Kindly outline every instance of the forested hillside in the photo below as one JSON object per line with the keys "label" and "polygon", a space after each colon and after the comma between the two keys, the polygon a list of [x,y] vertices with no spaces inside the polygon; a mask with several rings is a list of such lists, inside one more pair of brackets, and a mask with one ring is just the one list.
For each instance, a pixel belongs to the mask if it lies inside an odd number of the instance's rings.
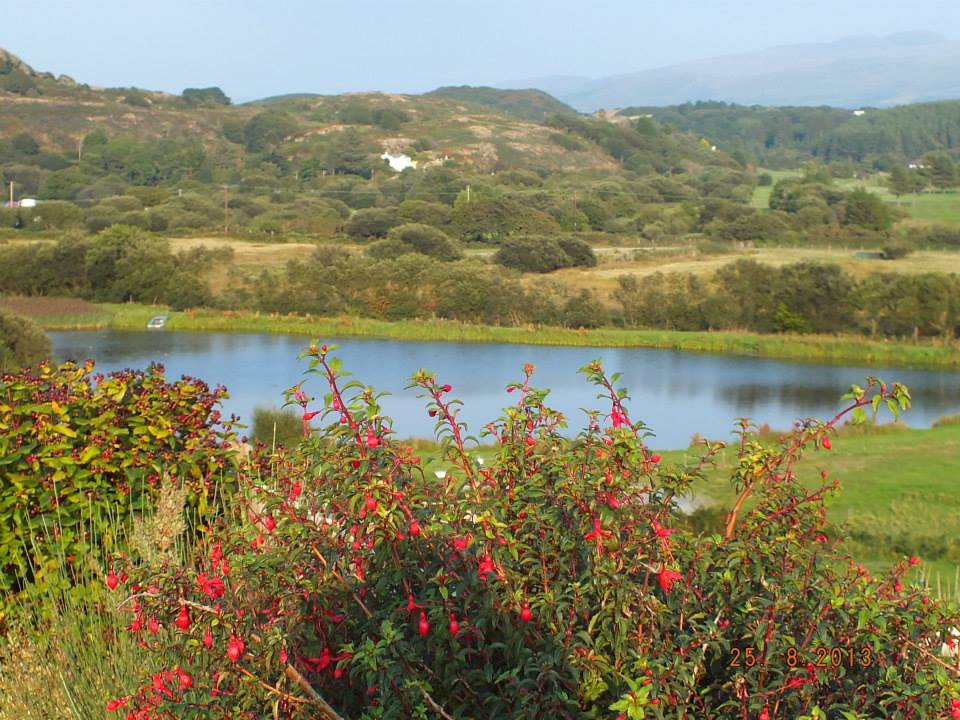
{"label": "forested hillside", "polygon": [[667,107],[633,107],[622,110],[620,114],[628,116],[647,116],[702,137],[745,160],[770,167],[793,167],[814,157],[824,162],[847,161],[880,165],[886,169],[897,163],[912,161],[929,152],[944,151],[955,154],[960,143],[960,101],[945,101],[879,109],[867,108],[857,112],[829,107],[771,107],[738,105],[721,102],[700,102]]}

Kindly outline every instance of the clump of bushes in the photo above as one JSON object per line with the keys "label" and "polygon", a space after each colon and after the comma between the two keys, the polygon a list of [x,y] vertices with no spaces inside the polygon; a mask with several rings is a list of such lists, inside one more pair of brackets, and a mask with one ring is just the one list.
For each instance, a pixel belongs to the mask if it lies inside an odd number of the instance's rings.
{"label": "clump of bushes", "polygon": [[579,266],[584,267],[594,267],[597,261],[592,249],[588,244],[577,238],[568,237],[560,238],[532,236],[524,236],[505,240],[494,256],[494,261],[502,266],[526,272],[547,273],[563,268]]}
{"label": "clump of bushes", "polygon": [[30,320],[0,308],[0,373],[13,371],[26,366],[35,364],[51,357],[51,346],[49,340],[40,327]]}
{"label": "clump of bushes", "polygon": [[[644,443],[649,429],[631,416],[622,393],[594,361],[582,369],[603,399],[574,440],[559,433],[566,420],[545,404],[547,393],[531,385],[532,368],[507,389],[516,402],[481,433],[499,443],[497,456],[479,465],[451,387],[422,370],[411,379],[437,423],[443,473],[425,465],[414,449],[396,441],[374,391],[348,378],[327,346],[312,345],[307,354],[321,386],[315,399],[300,385],[288,399],[322,427],[286,458],[258,461],[236,518],[224,518],[206,531],[192,567],[172,566],[129,580],[156,590],[138,594],[132,628],[155,675],[108,702],[126,711],[194,717],[256,716],[267,706],[281,717],[445,717],[678,718],[682,717],[823,718],[829,713],[854,717],[937,717],[956,708],[957,681],[938,658],[943,637],[960,622],[960,616],[905,580],[917,558],[903,559],[890,574],[874,577],[843,554],[825,520],[825,502],[838,482],[800,474],[795,463],[805,453],[830,451],[842,417],[879,405],[908,406],[907,390],[872,380],[848,393],[846,409],[830,422],[807,421],[768,445],[744,434],[731,480],[738,499],[728,512],[681,521],[674,505],[723,445],[708,445],[692,464],[668,465]],[[181,657],[174,667],[155,665],[156,652]],[[117,600],[135,592],[134,585],[120,585]]]}

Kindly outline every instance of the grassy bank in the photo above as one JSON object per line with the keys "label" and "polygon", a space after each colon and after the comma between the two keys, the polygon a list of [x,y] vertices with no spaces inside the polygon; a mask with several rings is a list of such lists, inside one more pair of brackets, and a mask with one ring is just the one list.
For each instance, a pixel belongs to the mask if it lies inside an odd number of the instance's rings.
{"label": "grassy bank", "polygon": [[[923,568],[954,586],[957,567],[960,563],[960,496],[956,489],[960,474],[960,423],[953,422],[930,429],[908,429],[903,426],[855,427],[843,428],[831,451],[822,450],[808,453],[798,465],[798,476],[812,487],[819,482],[821,469],[841,481],[841,491],[828,503],[828,519],[831,524],[845,527],[851,535],[849,551],[875,571],[913,553],[925,560]],[[736,496],[728,482],[736,457],[735,451],[728,448],[708,480],[694,488],[698,498],[726,509],[732,506]],[[678,462],[693,456],[692,451],[663,453],[667,461]]]}
{"label": "grassy bank", "polygon": [[104,328],[143,330],[151,316],[161,313],[169,314],[167,328],[172,330],[262,332],[301,335],[314,338],[364,336],[416,341],[488,342],[519,344],[593,347],[641,347],[765,357],[805,361],[876,366],[960,369],[960,347],[934,344],[909,344],[869,340],[853,336],[766,335],[743,332],[690,332],[610,329],[580,330],[546,327],[493,327],[438,320],[391,322],[360,318],[333,318],[206,310],[174,312],[160,308],[133,304],[92,306],[88,315],[36,315],[21,304],[18,311],[32,316],[47,329]]}

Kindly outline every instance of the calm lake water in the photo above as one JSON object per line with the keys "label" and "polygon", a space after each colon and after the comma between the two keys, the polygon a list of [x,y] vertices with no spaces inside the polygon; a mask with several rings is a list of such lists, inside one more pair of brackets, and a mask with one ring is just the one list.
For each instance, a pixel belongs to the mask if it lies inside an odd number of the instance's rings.
{"label": "calm lake water", "polygon": [[[644,420],[657,435],[651,444],[662,449],[686,448],[693,433],[717,439],[729,439],[735,418],[744,416],[776,428],[788,428],[797,418],[822,417],[839,410],[839,398],[851,383],[861,383],[871,374],[908,385],[915,403],[905,419],[911,426],[927,426],[939,416],[960,412],[960,373],[818,365],[745,357],[710,355],[651,349],[607,349],[486,344],[440,343],[351,338],[325,341],[339,345],[336,354],[356,379],[392,394],[382,402],[399,436],[431,437],[434,425],[413,390],[405,390],[410,375],[424,367],[454,387],[453,394],[466,402],[461,416],[477,432],[512,400],[505,385],[521,378],[524,362],[536,365],[535,385],[552,390],[547,402],[567,415],[573,434],[581,428],[585,417],[580,408],[605,407],[596,399],[597,391],[576,370],[599,357],[608,373],[622,372],[621,384],[630,390],[632,418]],[[263,334],[170,332],[124,332],[106,330],[50,332],[56,359],[96,360],[98,372],[145,367],[154,361],[165,365],[168,378],[190,375],[229,388],[224,414],[235,413],[248,422],[254,406],[281,406],[284,389],[302,380],[307,363],[296,358],[309,342],[306,337]],[[324,386],[316,377],[307,380],[307,393],[322,397]]]}

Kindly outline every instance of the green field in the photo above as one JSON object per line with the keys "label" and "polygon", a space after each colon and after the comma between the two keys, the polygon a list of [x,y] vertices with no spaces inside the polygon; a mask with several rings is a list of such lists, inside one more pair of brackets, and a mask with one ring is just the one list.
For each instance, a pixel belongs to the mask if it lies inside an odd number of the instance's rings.
{"label": "green field", "polygon": [[[960,563],[960,421],[929,429],[851,427],[842,429],[831,451],[810,451],[798,465],[798,477],[812,488],[820,481],[820,470],[826,470],[831,478],[840,479],[841,489],[828,503],[828,522],[850,532],[849,552],[875,572],[913,553],[926,560],[921,568],[953,589],[957,567]],[[727,510],[736,496],[728,481],[736,459],[734,450],[728,449],[720,457],[720,461],[707,480],[694,488],[700,502]],[[681,463],[695,456],[692,451],[663,453],[669,461]]]}
{"label": "green field", "polygon": [[[927,224],[960,225],[960,191],[954,190],[943,192],[926,192],[903,196],[898,200],[890,191],[886,184],[886,174],[874,174],[865,179],[839,179],[834,182],[838,188],[849,191],[862,187],[879,196],[892,206],[899,206],[911,216],[907,222]],[[750,204],[755,208],[762,209],[768,208],[772,186],[756,188]],[[766,172],[774,178],[774,184],[780,180],[800,176],[800,172],[795,170],[777,171],[760,169],[759,172]]]}

